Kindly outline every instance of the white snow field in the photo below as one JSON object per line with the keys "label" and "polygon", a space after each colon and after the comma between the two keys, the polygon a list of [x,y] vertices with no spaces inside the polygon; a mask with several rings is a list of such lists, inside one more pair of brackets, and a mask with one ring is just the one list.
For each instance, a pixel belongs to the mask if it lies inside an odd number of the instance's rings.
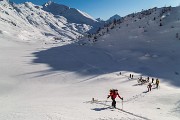
{"label": "white snow field", "polygon": [[[25,32],[20,31],[30,27],[22,25],[19,29],[8,22],[0,20],[0,109],[0,120],[180,120],[180,75],[180,40],[176,37],[176,33],[180,31],[180,22],[178,19],[180,16],[180,7],[172,8],[167,17],[166,15],[163,19],[163,26],[160,27],[158,21],[153,21],[149,20],[152,16],[145,17],[140,20],[136,18],[125,18],[128,24],[123,22],[102,36],[99,36],[96,42],[93,42],[87,38],[82,39],[80,42],[71,44],[65,37],[64,42],[59,42],[55,44],[43,44],[46,43],[51,43],[51,40],[39,33],[40,30],[34,27],[35,32],[27,29]],[[152,78],[160,79],[160,86],[157,90],[154,84],[151,92],[147,92],[147,83],[142,85],[138,84],[137,79],[142,76],[145,78],[150,77],[150,82]],[[107,100],[107,96],[112,88],[118,89],[120,95],[124,98],[124,102],[117,98],[117,109],[111,109],[111,98]],[[146,25],[148,20],[150,24],[144,33],[144,28],[139,28],[139,25]],[[1,18],[10,18],[2,14],[0,14]],[[134,75],[133,79],[128,78],[130,74]],[[96,102],[91,102],[93,97]],[[156,15],[159,13],[155,13],[151,15]],[[131,22],[137,19],[137,22]],[[82,46],[81,43],[87,43]],[[21,39],[25,37],[29,39]]]}

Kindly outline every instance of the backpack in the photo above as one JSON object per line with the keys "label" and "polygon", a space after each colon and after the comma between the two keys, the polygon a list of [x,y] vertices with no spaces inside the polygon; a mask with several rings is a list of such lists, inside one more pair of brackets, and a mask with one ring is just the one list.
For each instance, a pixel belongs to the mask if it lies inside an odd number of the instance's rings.
{"label": "backpack", "polygon": [[114,93],[114,92],[119,90],[115,89],[110,89],[110,93]]}

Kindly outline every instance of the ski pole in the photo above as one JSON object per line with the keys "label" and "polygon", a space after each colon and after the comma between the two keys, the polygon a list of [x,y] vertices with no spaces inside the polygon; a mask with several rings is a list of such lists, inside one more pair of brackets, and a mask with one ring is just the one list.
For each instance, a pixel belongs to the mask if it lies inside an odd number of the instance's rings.
{"label": "ski pole", "polygon": [[108,97],[105,102],[104,107],[105,107],[108,99]]}
{"label": "ski pole", "polygon": [[123,109],[123,97],[122,99],[122,111]]}

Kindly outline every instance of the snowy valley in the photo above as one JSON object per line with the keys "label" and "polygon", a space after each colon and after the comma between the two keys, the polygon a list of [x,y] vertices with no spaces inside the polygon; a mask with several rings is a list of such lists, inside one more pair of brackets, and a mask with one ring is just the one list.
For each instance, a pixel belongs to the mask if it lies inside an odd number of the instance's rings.
{"label": "snowy valley", "polygon": [[[0,1],[0,83],[0,120],[160,120],[180,120],[180,31],[180,7],[174,7],[154,8],[131,14],[109,23],[107,22],[102,28],[102,24],[85,13],[68,7],[50,2],[40,6],[27,2],[23,4],[10,4],[5,1]],[[117,98],[117,109],[111,108],[111,99],[106,98],[112,88],[118,89],[120,96],[124,98],[123,101]],[[150,83],[152,78],[160,80],[160,87],[157,89],[153,83],[152,91],[147,92],[147,88],[148,82],[141,84],[137,82],[140,77],[146,79],[150,76]],[[88,31],[95,27],[100,28],[95,34],[87,34]],[[51,11],[52,5],[56,7],[59,12],[57,16],[55,11]],[[135,76],[132,78],[128,77],[131,73]],[[75,20],[76,15],[78,16]]]}

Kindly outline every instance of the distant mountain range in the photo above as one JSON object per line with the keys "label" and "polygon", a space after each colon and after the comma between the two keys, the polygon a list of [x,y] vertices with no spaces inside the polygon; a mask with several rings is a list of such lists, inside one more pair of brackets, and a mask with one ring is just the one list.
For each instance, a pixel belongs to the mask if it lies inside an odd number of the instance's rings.
{"label": "distant mountain range", "polygon": [[[86,13],[74,8],[70,8],[70,7],[52,2],[48,2],[41,6],[37,5],[34,4],[30,2],[26,2],[21,4],[10,3],[6,0],[1,0],[0,3],[0,28],[5,31],[9,31],[9,28],[12,27],[12,32],[18,37],[23,40],[35,39],[42,38],[44,35],[44,39],[53,40],[58,40],[62,41],[67,40],[71,41],[83,36],[86,32],[94,33],[95,32],[101,27],[102,28],[106,22],[100,19],[95,19]],[[121,18],[117,15],[115,15],[108,20],[108,22],[114,20],[114,18]],[[17,33],[15,32],[20,31]]]}
{"label": "distant mountain range", "polygon": [[[37,38],[39,38],[37,36],[43,36],[48,39],[65,40],[73,40],[78,38],[82,36],[87,32],[93,32],[97,30],[98,28],[103,26],[105,22],[103,21],[99,21],[95,19],[86,13],[74,8],[70,8],[70,7],[52,2],[48,2],[41,6],[37,5],[34,5],[34,4],[30,2],[26,2],[21,4],[10,3],[5,0],[1,0],[0,3],[0,23],[1,29],[8,31],[8,28],[12,27],[14,31],[14,32],[19,31],[17,36],[20,36],[21,39],[34,39],[34,32],[40,34],[36,34],[36,39]],[[28,35],[26,35],[20,33],[24,32],[25,30]]]}

